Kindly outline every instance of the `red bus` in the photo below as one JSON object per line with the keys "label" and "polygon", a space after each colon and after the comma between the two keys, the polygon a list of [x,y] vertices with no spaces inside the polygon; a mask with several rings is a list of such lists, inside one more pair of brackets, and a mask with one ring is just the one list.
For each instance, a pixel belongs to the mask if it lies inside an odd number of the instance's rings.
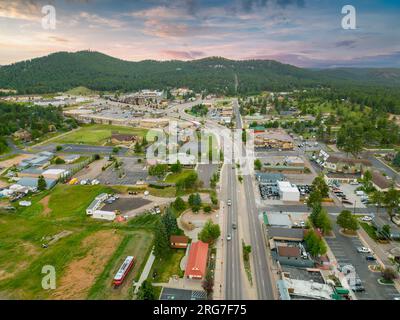
{"label": "red bus", "polygon": [[135,257],[131,256],[127,256],[125,260],[119,269],[114,278],[113,281],[114,286],[118,286],[122,284],[129,272],[135,264]]}

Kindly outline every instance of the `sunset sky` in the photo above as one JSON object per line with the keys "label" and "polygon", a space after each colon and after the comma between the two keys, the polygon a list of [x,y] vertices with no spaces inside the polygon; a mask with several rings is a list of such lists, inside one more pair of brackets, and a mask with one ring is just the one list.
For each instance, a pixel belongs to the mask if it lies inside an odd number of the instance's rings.
{"label": "sunset sky", "polygon": [[[0,66],[60,51],[96,50],[122,59],[135,61],[147,59],[167,60],[174,59],[187,60],[213,56],[221,56],[233,59],[272,59],[304,67],[370,66],[375,67],[400,67],[400,0],[350,0],[346,1],[318,0],[176,0],[172,1],[162,0],[53,0],[30,0],[8,1],[0,0]],[[357,10],[357,30],[345,30],[341,28],[342,6],[352,4]],[[56,30],[46,30],[41,27],[42,6],[50,4],[56,8],[57,21]]]}

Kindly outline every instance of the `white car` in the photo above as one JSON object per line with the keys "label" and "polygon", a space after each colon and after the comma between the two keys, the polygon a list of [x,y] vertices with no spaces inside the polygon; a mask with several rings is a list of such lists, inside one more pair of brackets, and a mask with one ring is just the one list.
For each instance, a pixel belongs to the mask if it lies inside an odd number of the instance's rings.
{"label": "white car", "polygon": [[370,249],[366,247],[357,247],[357,251],[360,253],[371,253],[371,249]]}
{"label": "white car", "polygon": [[364,216],[360,219],[363,221],[368,222],[372,221],[372,217],[368,216]]}
{"label": "white car", "polygon": [[226,238],[228,242],[229,241],[232,239],[230,234],[228,234]]}
{"label": "white car", "polygon": [[230,199],[227,201],[227,205],[230,206],[231,206],[232,203]]}

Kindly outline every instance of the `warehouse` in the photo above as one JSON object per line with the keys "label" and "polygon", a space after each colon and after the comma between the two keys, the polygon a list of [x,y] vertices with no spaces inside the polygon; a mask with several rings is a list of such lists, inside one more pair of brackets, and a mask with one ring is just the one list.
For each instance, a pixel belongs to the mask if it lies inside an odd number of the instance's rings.
{"label": "warehouse", "polygon": [[277,182],[280,198],[283,201],[287,201],[296,202],[300,201],[300,193],[297,187],[289,182],[287,181],[279,181]]}

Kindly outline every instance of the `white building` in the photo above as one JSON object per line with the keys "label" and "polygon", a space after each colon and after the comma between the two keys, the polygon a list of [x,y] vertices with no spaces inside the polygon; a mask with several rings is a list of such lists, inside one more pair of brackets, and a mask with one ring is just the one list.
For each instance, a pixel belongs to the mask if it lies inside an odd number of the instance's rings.
{"label": "white building", "polygon": [[96,210],[93,213],[92,217],[96,219],[100,219],[109,221],[113,221],[116,217],[116,216],[115,212],[108,211]]}
{"label": "white building", "polygon": [[95,198],[86,210],[87,215],[93,215],[97,209],[98,210],[100,208],[104,201],[108,199],[108,194],[104,193],[101,194]]}
{"label": "white building", "polygon": [[287,201],[296,202],[300,201],[300,193],[297,187],[289,182],[287,181],[279,181],[277,182],[281,201]]}

